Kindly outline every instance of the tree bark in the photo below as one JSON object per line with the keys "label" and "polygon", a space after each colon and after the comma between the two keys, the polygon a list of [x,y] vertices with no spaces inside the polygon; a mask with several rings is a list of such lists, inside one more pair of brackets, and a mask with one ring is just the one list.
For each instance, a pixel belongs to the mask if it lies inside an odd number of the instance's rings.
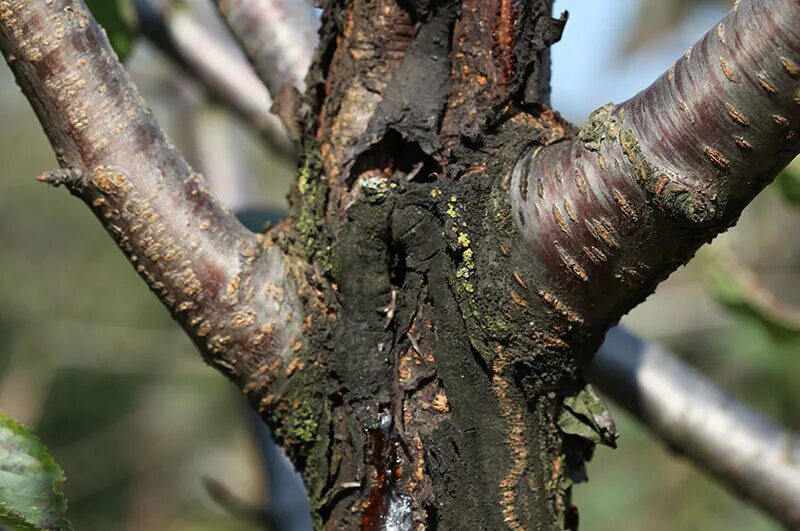
{"label": "tree bark", "polygon": [[535,315],[511,269],[514,235],[505,194],[497,185],[527,147],[541,140],[563,134],[567,127],[541,103],[548,91],[547,47],[559,37],[563,22],[550,18],[551,2],[405,2],[328,2],[315,63],[307,79],[309,89],[301,106],[304,131],[300,181],[293,199],[296,245],[314,265],[310,283],[330,288],[318,306],[336,309],[337,320],[316,333],[330,369],[329,400],[333,406],[323,462],[307,463],[309,494],[327,528],[555,529],[574,526],[574,513],[569,510],[568,489],[572,477],[581,475],[582,459],[591,442],[566,438],[558,426],[564,391],[575,394],[584,386],[578,362],[567,355],[547,357],[540,345],[558,339],[529,324]]}
{"label": "tree bark", "polygon": [[[129,258],[211,363],[242,387],[304,474],[317,526],[332,529],[575,529],[578,515],[568,500],[571,483],[585,478],[584,465],[596,443],[613,445],[617,429],[582,375],[606,329],[706,241],[733,222],[746,203],[797,150],[800,4],[795,0],[755,0],[743,3],[665,76],[626,104],[601,109],[579,133],[546,106],[549,90],[549,46],[559,38],[565,21],[551,18],[551,0],[330,0],[325,2],[320,41],[302,99],[297,103],[301,156],[290,218],[261,237],[247,232],[211,196],[158,128],[82,3],[75,0],[0,1],[0,46],[44,127],[66,172],[51,172],[42,180],[64,185],[89,204]],[[228,21],[239,38],[253,29]]]}

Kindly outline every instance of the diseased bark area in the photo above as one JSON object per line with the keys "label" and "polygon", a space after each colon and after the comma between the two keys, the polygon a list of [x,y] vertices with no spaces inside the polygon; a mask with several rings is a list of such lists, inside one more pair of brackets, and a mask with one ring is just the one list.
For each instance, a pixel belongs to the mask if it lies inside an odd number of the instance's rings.
{"label": "diseased bark area", "polygon": [[793,0],[760,0],[741,3],[651,86],[621,105],[598,109],[573,140],[529,151],[519,163],[508,186],[517,225],[539,265],[531,274],[539,285],[554,287],[549,294],[581,319],[587,330],[602,331],[654,290],[655,285],[691,257],[697,248],[734,223],[742,209],[800,150],[800,105],[797,98],[800,85],[800,4]]}
{"label": "diseased bark area", "polygon": [[[327,461],[309,483],[320,523],[329,528],[394,529],[498,529],[561,528],[575,524],[567,515],[569,475],[580,468],[587,444],[567,445],[557,425],[560,413],[559,387],[582,388],[580,370],[564,349],[556,356],[537,346],[539,332],[530,337],[532,307],[509,302],[518,286],[508,266],[511,258],[499,250],[515,238],[499,183],[528,145],[565,135],[569,127],[538,101],[547,86],[546,47],[558,38],[563,22],[550,19],[550,2],[497,2],[482,10],[470,1],[330,1],[325,7],[320,48],[308,79],[309,90],[302,105],[305,153],[298,187],[293,196],[294,222],[285,226],[287,251],[304,253],[313,264],[299,279],[301,297],[307,286],[320,286],[310,304],[331,309],[337,317],[310,340],[328,368],[327,399],[334,407],[329,434],[321,427]],[[538,370],[525,384],[521,361]],[[508,320],[493,315],[500,303]],[[551,322],[545,315],[537,325]]]}

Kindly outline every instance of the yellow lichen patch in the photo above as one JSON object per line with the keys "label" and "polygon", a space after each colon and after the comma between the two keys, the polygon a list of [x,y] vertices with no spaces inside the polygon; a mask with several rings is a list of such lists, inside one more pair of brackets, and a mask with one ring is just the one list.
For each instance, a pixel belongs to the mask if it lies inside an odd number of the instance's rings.
{"label": "yellow lichen patch", "polygon": [[[450,228],[450,232],[457,233],[456,240],[456,244],[462,249],[461,258],[461,265],[457,270],[455,276],[461,280],[462,286],[466,292],[473,293],[475,288],[473,284],[469,279],[475,269],[474,252],[471,246],[472,242],[467,232],[458,230],[455,225]],[[460,221],[460,215],[456,207],[457,197],[453,194],[449,200],[446,214],[455,222]],[[461,225],[466,227],[466,223],[462,221]]]}

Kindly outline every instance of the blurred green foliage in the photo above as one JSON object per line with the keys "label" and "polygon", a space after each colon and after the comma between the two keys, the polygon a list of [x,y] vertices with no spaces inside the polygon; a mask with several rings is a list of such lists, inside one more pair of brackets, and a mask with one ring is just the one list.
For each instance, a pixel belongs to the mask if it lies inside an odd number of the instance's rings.
{"label": "blurred green foliage", "polygon": [[120,59],[125,62],[133,51],[138,33],[138,26],[134,8],[131,0],[85,0],[93,15],[105,30],[112,46]]}
{"label": "blurred green foliage", "polygon": [[5,414],[0,413],[0,524],[11,526],[18,529],[39,529],[65,531],[71,530],[71,524],[63,517],[67,506],[66,497],[59,491],[60,485],[64,480],[64,472],[56,463],[34,433]]}
{"label": "blurred green foliage", "polygon": [[786,200],[792,204],[800,207],[800,159],[796,159],[776,178],[776,183],[782,192]]}

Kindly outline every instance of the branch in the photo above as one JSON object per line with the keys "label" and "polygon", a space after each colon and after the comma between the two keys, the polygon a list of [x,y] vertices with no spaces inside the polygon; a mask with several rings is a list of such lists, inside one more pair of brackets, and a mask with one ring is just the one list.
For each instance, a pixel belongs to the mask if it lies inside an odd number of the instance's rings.
{"label": "branch", "polygon": [[105,36],[80,0],[30,0],[0,3],[0,47],[19,84],[33,107],[63,169],[39,176],[41,181],[64,185],[90,207],[144,279],[200,349],[206,359],[241,385],[249,380],[262,364],[273,362],[287,352],[299,327],[296,296],[280,251],[246,229],[209,193],[201,176],[193,172],[158,126],[123,67],[117,60]]}
{"label": "branch", "polygon": [[620,326],[609,331],[589,370],[590,379],[607,395],[634,415],[672,448],[688,457],[696,466],[713,474],[723,485],[750,500],[789,528],[796,529],[800,524],[800,439],[722,391],[689,366],[659,346],[642,341]]}
{"label": "branch", "polygon": [[621,105],[608,105],[596,111],[575,138],[532,150],[520,160],[507,184],[517,227],[527,242],[534,263],[540,266],[532,274],[540,286],[555,287],[548,296],[570,311],[574,322],[584,323],[583,331],[600,333],[654,290],[657,284],[694,254],[697,248],[734,223],[744,207],[800,151],[800,3],[796,0],[744,0],[652,85]]}
{"label": "branch", "polygon": [[283,86],[287,84],[302,92],[305,87],[304,79],[310,65],[312,57],[318,41],[317,32],[319,21],[311,3],[306,0],[214,0],[221,14],[235,37],[241,44],[243,49],[272,96],[277,100]]}
{"label": "branch", "polygon": [[174,8],[157,0],[135,0],[134,4],[139,18],[142,34],[169,58],[191,75],[207,90],[210,96],[232,110],[262,138],[268,145],[283,155],[292,158],[296,157],[296,147],[289,138],[283,125],[277,117],[270,112],[272,98],[234,42],[228,42],[230,36],[211,30],[188,11],[188,7]]}

